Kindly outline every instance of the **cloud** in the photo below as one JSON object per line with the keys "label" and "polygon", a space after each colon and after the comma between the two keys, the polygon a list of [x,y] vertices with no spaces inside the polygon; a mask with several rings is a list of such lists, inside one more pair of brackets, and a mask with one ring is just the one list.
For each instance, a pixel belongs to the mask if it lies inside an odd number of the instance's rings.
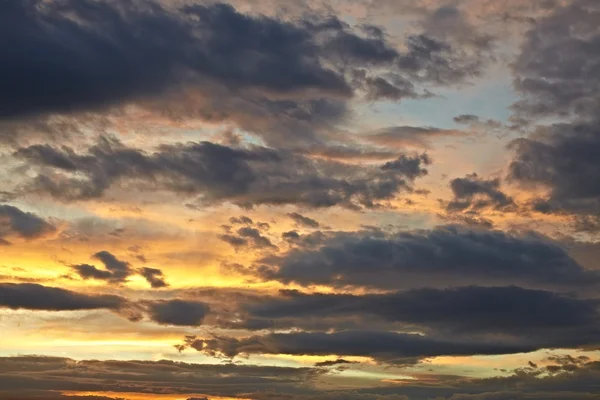
{"label": "cloud", "polygon": [[44,286],[30,283],[0,283],[0,307],[14,309],[54,311],[75,311],[105,309],[136,322],[142,319],[144,315],[154,322],[163,325],[188,326],[199,326],[210,311],[210,306],[205,302],[181,299],[159,300],[145,300],[133,301],[119,296],[106,294],[88,295],[61,288]]}
{"label": "cloud", "polygon": [[294,212],[295,213],[289,213],[288,216],[297,224],[301,226],[309,228],[313,228],[315,229],[320,227],[320,225],[318,221],[302,215],[298,213]]}
{"label": "cloud", "polygon": [[8,205],[0,205],[0,242],[7,244],[11,243],[6,239],[15,236],[28,240],[37,239],[54,233],[58,230],[52,223],[45,220],[32,213],[22,211],[16,207]]}
{"label": "cloud", "polygon": [[26,283],[19,284],[5,283],[0,283],[0,306],[15,309],[58,311],[91,310],[96,309],[105,309],[117,311],[127,305],[127,300],[121,297],[112,295],[87,295],[60,288],[42,286],[42,285]]}
{"label": "cloud", "polygon": [[[148,396],[169,393],[187,395],[192,398],[201,395],[228,397],[243,397],[237,395],[268,390],[279,390],[283,393],[297,393],[316,373],[310,368],[293,368],[262,366],[249,366],[229,364],[205,365],[164,360],[158,361],[73,360],[68,358],[28,356],[4,357],[0,359],[0,388],[0,399],[23,393],[23,399],[35,399],[35,396],[28,395],[26,391],[42,391],[49,395],[54,391],[102,392],[137,393],[143,388],[143,393]],[[113,395],[118,398],[123,396]]]}
{"label": "cloud", "polygon": [[130,393],[139,391],[142,386],[145,395],[162,394],[179,394],[183,397],[213,396],[251,398],[259,400],[409,400],[500,400],[597,400],[596,387],[600,372],[598,362],[591,361],[570,372],[560,372],[551,376],[543,375],[536,369],[518,369],[506,377],[465,379],[454,376],[435,376],[436,382],[429,384],[418,381],[405,380],[401,384],[371,385],[353,390],[349,389],[334,390],[314,387],[315,378],[323,377],[331,379],[331,375],[324,375],[324,368],[294,368],[225,364],[213,365],[166,361],[125,361],[74,360],[65,358],[30,356],[0,357],[0,383],[4,390],[0,392],[0,398],[13,400],[58,399],[56,392],[61,391]]}
{"label": "cloud", "polygon": [[527,345],[503,344],[496,342],[463,342],[452,340],[438,339],[420,335],[381,331],[357,330],[349,330],[330,333],[318,332],[269,333],[264,335],[257,335],[239,339],[232,337],[217,337],[210,339],[197,339],[191,342],[189,346],[208,355],[234,357],[239,355],[258,354],[320,355],[361,356],[370,357],[390,362],[404,362],[411,358],[423,358],[444,355],[505,354],[530,351],[535,348]]}
{"label": "cloud", "polygon": [[160,269],[144,267],[139,270],[139,274],[145,278],[151,286],[153,288],[163,288],[169,286],[167,282],[165,281],[163,273]]}
{"label": "cloud", "polygon": [[101,270],[92,265],[86,264],[73,265],[72,267],[79,276],[84,279],[92,279],[105,280],[116,283],[122,283],[126,282],[128,277],[135,273],[128,262],[117,259],[114,255],[106,251],[100,251],[91,257],[98,260],[104,264],[105,270]]}
{"label": "cloud", "polygon": [[477,123],[481,120],[480,119],[477,115],[469,114],[463,114],[456,116],[453,118],[454,122],[458,123],[459,124],[472,124]]}
{"label": "cloud", "polygon": [[155,301],[146,303],[149,316],[154,322],[165,325],[188,326],[196,326],[201,325],[210,308],[207,304],[202,302],[182,300],[177,299],[175,300]]}
{"label": "cloud", "polygon": [[343,359],[335,359],[337,360],[333,360],[320,362],[315,363],[316,368],[317,367],[326,367],[339,365],[348,364],[353,364],[354,362]]}
{"label": "cloud", "polygon": [[546,291],[526,289],[513,286],[503,287],[481,287],[472,286],[446,289],[415,289],[407,291],[367,295],[304,293],[292,290],[282,291],[280,296],[266,298],[241,304],[242,313],[256,325],[258,320],[275,321],[279,329],[302,329],[311,330],[328,323],[331,330],[346,326],[351,320],[358,326],[371,326],[386,321],[388,330],[413,329],[426,332],[437,337],[451,337],[457,340],[482,339],[490,337],[502,338],[508,343],[522,343],[540,348],[590,346],[597,345],[596,333],[600,331],[600,302],[596,299],[583,299]]}
{"label": "cloud", "polygon": [[228,243],[232,246],[237,249],[244,247],[251,247],[257,249],[268,249],[277,250],[277,246],[272,243],[270,239],[262,235],[259,229],[253,228],[249,226],[245,226],[238,229],[235,234],[228,233],[217,236],[220,237],[218,238]]}
{"label": "cloud", "polygon": [[[454,85],[481,74],[492,48],[475,33],[466,41],[459,33],[469,26],[459,11],[439,10],[431,15],[418,34],[407,38],[406,50],[398,49],[379,26],[369,30],[350,25],[332,15],[303,17],[287,20],[256,14],[244,14],[228,4],[192,4],[168,7],[157,1],[132,1],[128,2],[79,0],[7,0],[2,3],[2,36],[11,38],[0,47],[0,52],[8,55],[0,68],[0,73],[8,83],[0,98],[0,117],[7,119],[28,118],[47,126],[43,116],[50,114],[70,115],[85,112],[102,112],[130,104],[173,119],[190,117],[212,122],[226,121],[259,135],[270,144],[313,143],[349,116],[347,102],[353,98],[400,100],[428,95],[420,86]],[[443,24],[445,30],[431,28]]]}
{"label": "cloud", "polygon": [[422,287],[448,287],[460,285],[522,285],[527,287],[580,288],[599,284],[600,277],[596,272],[585,269],[572,259],[564,249],[548,239],[534,233],[514,234],[498,231],[472,230],[455,226],[447,226],[424,231],[389,233],[377,231],[321,233],[319,240],[314,247],[301,247],[292,249],[281,255],[265,257],[248,273],[253,273],[266,280],[275,280],[285,283],[296,283],[304,286],[317,285],[331,285],[336,287],[353,286],[394,289]]}
{"label": "cloud", "polygon": [[126,147],[113,137],[104,137],[84,155],[66,147],[56,148],[45,145],[36,145],[20,149],[14,154],[37,172],[37,176],[23,189],[50,195],[57,199],[68,201],[92,199],[102,197],[111,188],[127,182],[148,190],[167,190],[183,195],[199,197],[198,201],[204,204],[215,204],[228,202],[247,207],[264,204],[275,205],[294,204],[319,208],[337,206],[352,208],[374,208],[403,191],[410,191],[412,181],[427,174],[426,166],[432,161],[426,154],[401,155],[394,161],[378,166],[356,166],[324,160],[318,160],[281,150],[263,147],[234,148],[208,142],[165,145],[152,154]]}
{"label": "cloud", "polygon": [[443,129],[431,127],[405,126],[391,126],[367,133],[361,138],[378,145],[387,147],[404,148],[408,146],[424,148],[430,148],[434,140],[447,137],[463,137],[468,135],[468,132],[457,130]]}
{"label": "cloud", "polygon": [[[547,195],[532,203],[532,209],[540,212],[569,214],[585,220],[586,216],[595,216],[600,209],[600,186],[596,183],[600,165],[598,161],[600,153],[600,133],[597,110],[600,105],[600,80],[596,71],[600,58],[600,29],[595,21],[600,17],[600,10],[593,1],[575,0],[564,6],[555,7],[547,17],[539,19],[527,33],[519,55],[513,66],[516,87],[522,98],[513,105],[516,119],[529,122],[561,121],[538,127],[529,137],[517,139],[509,147],[515,152],[509,168],[509,178],[527,188],[540,188],[547,191]],[[575,224],[574,229],[586,228]]]}
{"label": "cloud", "polygon": [[446,210],[450,212],[469,210],[474,211],[486,208],[491,208],[497,210],[507,210],[516,205],[513,199],[500,190],[501,183],[499,178],[486,180],[474,173],[461,178],[455,178],[449,184],[455,198],[446,204]]}
{"label": "cloud", "polygon": [[562,123],[543,128],[542,136],[535,138],[524,138],[513,141],[511,147],[514,152],[514,157],[509,168],[509,179],[525,186],[535,186],[549,189],[549,195],[534,204],[534,209],[544,212],[566,212],[583,215],[588,214],[595,215],[600,209],[600,187],[595,178],[600,171],[600,164],[597,159],[600,154],[600,125],[583,123],[567,124]]}
{"label": "cloud", "polygon": [[513,107],[520,117],[535,118],[548,116],[569,117],[578,116],[586,118],[595,116],[600,103],[600,79],[596,70],[600,57],[600,28],[596,22],[600,16],[600,10],[595,2],[587,0],[573,0],[562,6],[556,6],[547,17],[538,19],[531,29],[527,32],[519,54],[513,65],[515,76],[515,87],[523,97]]}
{"label": "cloud", "polygon": [[232,217],[228,220],[232,223],[230,224],[236,224],[253,225],[254,223],[252,219],[246,216],[242,216],[238,217]]}
{"label": "cloud", "polygon": [[[105,269],[100,269],[93,265],[87,264],[77,264],[70,266],[82,279],[86,280],[90,279],[101,280],[112,283],[121,284],[126,283],[131,275],[137,274],[141,276],[155,289],[167,287],[168,285],[163,274],[162,270],[156,268],[144,267],[137,269],[133,268],[129,262],[119,259],[114,255],[107,251],[101,251],[92,255],[92,258],[98,260],[103,264]],[[139,255],[136,257],[139,259]]]}

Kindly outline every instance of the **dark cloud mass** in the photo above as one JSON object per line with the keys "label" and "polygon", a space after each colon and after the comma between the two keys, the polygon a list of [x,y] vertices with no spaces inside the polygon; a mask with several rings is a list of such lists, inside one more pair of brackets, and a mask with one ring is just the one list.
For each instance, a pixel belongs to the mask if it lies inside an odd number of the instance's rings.
{"label": "dark cloud mass", "polygon": [[377,145],[401,148],[408,146],[414,147],[427,148],[431,147],[434,140],[449,137],[463,137],[469,133],[462,131],[436,128],[432,127],[406,126],[391,126],[370,132],[364,136],[364,139]]}
{"label": "dark cloud mass", "polygon": [[117,310],[126,305],[127,301],[119,296],[107,295],[87,295],[60,288],[42,286],[37,284],[22,284],[0,283],[0,306],[15,309],[43,310],[54,311],[62,311],[104,309]]}
{"label": "dark cloud mass", "polygon": [[319,228],[320,226],[319,222],[311,218],[310,218],[298,213],[289,213],[288,215],[294,222],[300,226],[306,227],[309,228]]}
{"label": "dark cloud mass", "polygon": [[523,98],[513,106],[519,117],[533,120],[544,116],[564,121],[538,128],[536,133],[530,137],[515,140],[511,146],[515,154],[508,173],[511,179],[528,187],[534,186],[549,189],[549,195],[534,204],[534,210],[548,213],[565,212],[580,215],[596,215],[600,209],[600,189],[597,178],[600,167],[600,125],[597,113],[600,102],[600,82],[598,73],[600,62],[600,29],[597,22],[600,17],[600,9],[595,1],[577,0],[564,7],[557,7],[548,17],[541,20],[528,32],[520,54],[514,65],[517,87]]}
{"label": "dark cloud mass", "polygon": [[144,267],[139,270],[139,274],[145,278],[151,286],[153,288],[163,288],[168,286],[168,283],[165,281],[163,273],[160,269]]}
{"label": "dark cloud mass", "polygon": [[502,337],[508,342],[527,344],[539,348],[597,345],[599,332],[600,302],[595,299],[580,299],[547,291],[533,290],[516,287],[478,287],[472,286],[448,289],[417,289],[401,292],[367,295],[333,294],[306,294],[291,290],[283,291],[279,297],[268,298],[242,305],[242,308],[255,325],[257,318],[267,321],[276,321],[279,328],[291,327],[310,330],[315,326],[315,319],[328,321],[330,327],[341,326],[358,317],[362,318],[359,324],[369,325],[378,320],[388,321],[390,329],[395,327],[414,328],[436,336],[481,338],[492,337]]}
{"label": "dark cloud mass", "polygon": [[541,200],[534,205],[534,209],[544,212],[565,211],[583,215],[587,214],[596,215],[600,210],[600,186],[596,178],[600,168],[599,158],[600,154],[600,125],[596,124],[580,123],[576,124],[558,124],[544,128],[543,139],[518,139],[511,144],[512,148],[515,152],[515,157],[510,166],[509,175],[510,179],[525,185],[539,186],[550,189],[549,197]]}
{"label": "dark cloud mass", "polygon": [[24,190],[48,194],[58,199],[70,201],[98,198],[112,187],[125,182],[135,183],[147,189],[163,189],[190,196],[200,196],[198,201],[207,204],[230,202],[245,207],[264,204],[276,205],[293,204],[315,207],[340,206],[350,208],[373,208],[403,191],[409,191],[413,180],[427,174],[426,167],[431,161],[427,155],[402,155],[395,160],[379,166],[365,167],[314,159],[285,151],[262,147],[234,148],[206,142],[163,146],[153,154],[126,147],[115,138],[104,137],[84,155],[66,147],[56,148],[45,145],[36,145],[18,150],[14,155],[26,162],[39,173]]}
{"label": "dark cloud mass", "polygon": [[17,236],[24,239],[34,239],[43,237],[43,236],[55,233],[57,229],[52,223],[47,221],[32,213],[24,212],[16,207],[8,205],[0,205],[0,244],[9,244],[8,238],[12,236]]}
{"label": "dark cloud mass", "polygon": [[431,286],[440,287],[469,284],[515,284],[537,287],[579,287],[598,284],[600,277],[596,272],[586,270],[571,258],[564,249],[547,239],[532,233],[520,235],[511,234],[500,231],[474,230],[452,226],[427,231],[386,233],[369,231],[348,233],[341,232],[324,234],[316,248],[304,247],[293,249],[283,255],[268,257],[253,271],[264,279],[307,285],[325,284],[340,287],[348,285],[394,289]]}
{"label": "dark cloud mass", "polygon": [[319,332],[307,332],[275,333],[238,339],[231,337],[217,337],[213,339],[196,339],[189,346],[210,355],[221,355],[227,357],[234,357],[241,354],[279,354],[302,355],[328,355],[333,354],[371,357],[392,362],[396,359],[404,361],[416,357],[423,358],[442,355],[491,354],[501,354],[530,351],[534,349],[527,345],[516,345],[493,343],[464,342],[432,338],[415,334],[407,334],[383,331],[370,331],[366,330],[354,331],[349,330],[331,333]]}
{"label": "dark cloud mass", "polygon": [[92,258],[99,261],[104,265],[104,269],[100,269],[93,265],[87,264],[80,264],[72,265],[71,268],[84,280],[92,279],[99,280],[103,280],[109,283],[118,284],[122,284],[127,282],[129,277],[135,274],[142,276],[148,282],[152,288],[157,289],[164,288],[169,286],[162,271],[156,268],[144,267],[138,269],[134,269],[129,262],[119,259],[114,255],[107,251],[101,251],[92,255]]}
{"label": "dark cloud mass", "polygon": [[598,73],[598,63],[600,59],[600,28],[597,23],[600,13],[600,9],[595,1],[585,0],[573,0],[563,7],[558,6],[554,8],[548,17],[541,19],[527,32],[520,53],[513,66],[515,73],[515,85],[524,98],[513,106],[516,111],[532,117],[545,116],[558,116],[565,117],[574,116],[587,117],[594,116],[600,104],[600,79]]}
{"label": "dark cloud mass", "polygon": [[[0,280],[0,354],[19,354],[0,358],[0,400],[248,399],[257,400],[600,400],[600,243],[600,0],[300,0],[0,0]],[[26,354],[31,351],[65,357]]]}
{"label": "dark cloud mass", "polygon": [[449,184],[455,198],[446,204],[446,210],[450,212],[470,210],[475,211],[486,208],[492,208],[498,210],[506,210],[516,205],[512,198],[501,191],[500,186],[501,182],[499,178],[487,180],[480,177],[474,173],[461,178],[455,178]]}
{"label": "dark cloud mass", "polygon": [[[370,387],[355,390],[341,389],[334,390],[318,389],[311,384],[323,375],[321,368],[292,368],[227,364],[217,365],[206,365],[169,361],[113,361],[83,360],[77,361],[68,358],[29,356],[0,358],[0,383],[2,387],[0,398],[14,400],[64,400],[73,398],[60,396],[57,392],[66,390],[116,392],[116,398],[120,393],[135,392],[142,384],[147,395],[170,393],[194,398],[210,396],[247,397],[259,400],[432,400],[597,400],[596,387],[600,372],[599,362],[583,361],[569,371],[559,371],[549,376],[543,376],[544,368],[523,368],[516,370],[506,377],[461,379],[455,376],[440,376],[434,385],[415,384],[404,380],[401,385]],[[550,367],[565,365],[551,361]],[[84,399],[97,400],[93,397],[73,397]]]}
{"label": "dark cloud mass", "polygon": [[8,0],[3,2],[0,9],[3,43],[0,51],[7,56],[0,65],[0,72],[6,83],[0,99],[0,116],[6,118],[104,109],[128,103],[159,111],[165,115],[186,115],[213,121],[229,120],[263,137],[271,143],[310,142],[316,140],[315,132],[328,130],[347,116],[346,100],[362,93],[365,98],[398,100],[423,96],[417,85],[454,85],[481,74],[491,48],[486,40],[466,41],[454,34],[469,26],[457,9],[436,12],[428,22],[451,21],[449,32],[437,32],[428,26],[422,27],[423,33],[408,38],[406,52],[396,48],[377,27],[379,34],[353,27],[334,16],[313,17],[292,21],[286,21],[264,16],[242,14],[229,4],[190,4],[177,8],[149,0],[119,2],[83,0]]}
{"label": "dark cloud mass", "polygon": [[164,301],[160,301],[148,302],[148,312],[151,319],[160,324],[186,326],[196,326],[201,324],[204,318],[209,311],[209,306],[201,302],[181,300],[168,300]]}
{"label": "dark cloud mass", "polygon": [[72,267],[78,275],[84,279],[92,279],[105,280],[117,283],[121,283],[126,282],[127,278],[134,273],[134,271],[128,262],[120,260],[115,256],[109,252],[105,251],[100,251],[91,257],[100,261],[104,266],[106,270],[101,270],[92,265],[86,264],[73,265]]}

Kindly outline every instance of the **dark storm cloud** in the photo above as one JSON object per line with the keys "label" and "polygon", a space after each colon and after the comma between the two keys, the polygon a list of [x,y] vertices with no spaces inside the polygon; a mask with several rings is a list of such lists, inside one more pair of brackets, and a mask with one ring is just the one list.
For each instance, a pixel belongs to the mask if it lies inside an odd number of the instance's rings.
{"label": "dark storm cloud", "polygon": [[475,211],[485,208],[492,208],[498,210],[504,210],[515,206],[514,200],[500,190],[501,183],[499,178],[486,180],[474,173],[461,178],[455,178],[449,184],[455,198],[446,204],[446,210],[451,212],[456,211],[463,211],[469,209]]}
{"label": "dark storm cloud", "polygon": [[194,301],[182,300],[171,300],[147,302],[147,309],[149,317],[155,322],[166,325],[187,326],[196,326],[201,325],[210,308],[206,303]]}
{"label": "dark storm cloud", "polygon": [[[0,71],[7,83],[0,97],[0,118],[33,117],[44,114],[102,110],[130,102],[169,117],[190,116],[210,121],[231,121],[245,129],[263,136],[271,144],[307,143],[318,141],[316,131],[323,133],[345,119],[348,114],[347,102],[356,94],[371,100],[415,98],[430,94],[414,85],[455,85],[481,73],[492,49],[483,37],[472,32],[468,41],[460,32],[470,28],[458,10],[446,8],[432,14],[419,35],[408,37],[405,51],[396,49],[379,26],[369,30],[351,26],[332,15],[286,21],[259,15],[247,15],[226,4],[174,6],[166,7],[155,1],[27,0],[6,0],[1,6],[0,34],[7,39],[0,48],[4,56]],[[374,29],[383,33],[373,36]],[[431,28],[444,25],[448,29]]]}
{"label": "dark storm cloud", "polygon": [[424,148],[430,148],[433,140],[448,137],[460,137],[468,135],[468,132],[430,127],[406,126],[393,126],[380,129],[369,133],[362,138],[377,145],[401,148],[408,146]]}
{"label": "dark storm cloud", "polygon": [[81,200],[101,197],[112,187],[127,183],[147,189],[163,189],[189,196],[200,196],[198,201],[205,204],[229,202],[246,207],[263,204],[279,205],[292,204],[314,207],[374,208],[403,191],[409,191],[413,180],[428,173],[425,167],[431,162],[427,155],[402,155],[395,160],[379,166],[358,166],[311,158],[281,150],[262,147],[234,148],[207,142],[163,146],[153,154],[126,147],[115,138],[104,137],[84,155],[66,147],[56,148],[45,145],[36,145],[18,150],[15,155],[39,173],[23,190],[45,193],[62,200]]}
{"label": "dark storm cloud", "polygon": [[465,342],[432,338],[416,334],[410,334],[382,331],[356,330],[349,330],[330,333],[316,332],[271,333],[238,339],[231,337],[217,337],[210,339],[197,339],[189,343],[190,347],[210,355],[233,357],[240,355],[257,354],[323,355],[335,354],[339,355],[371,357],[392,362],[416,357],[421,358],[444,355],[503,354],[530,351],[534,348],[528,345],[503,344],[495,342],[477,342],[473,341]]}
{"label": "dark storm cloud", "polygon": [[165,281],[163,273],[160,269],[146,267],[142,267],[138,272],[141,276],[145,278],[152,288],[163,288],[169,286],[167,282]]}
{"label": "dark storm cloud", "polygon": [[26,239],[34,239],[39,238],[57,231],[57,229],[52,223],[47,221],[32,213],[24,212],[16,207],[8,205],[0,205],[0,243],[9,244],[10,242],[5,237],[17,236]]}
{"label": "dark storm cloud", "polygon": [[304,286],[323,284],[339,287],[349,285],[395,289],[421,287],[449,287],[459,285],[483,284],[487,285],[516,284],[531,287],[554,287],[571,288],[597,285],[600,280],[598,272],[586,270],[570,257],[564,249],[548,239],[532,233],[522,234],[512,234],[499,231],[472,230],[455,226],[448,226],[426,231],[387,233],[377,231],[324,233],[317,246],[295,248],[281,255],[268,257],[249,271],[267,280],[276,280],[286,283],[294,282]]}
{"label": "dark storm cloud", "polygon": [[127,301],[123,298],[111,295],[87,295],[60,288],[42,286],[37,284],[30,284],[26,283],[20,284],[4,283],[0,283],[0,306],[15,309],[58,311],[89,310],[96,309],[101,309],[118,310],[126,305]]}
{"label": "dark storm cloud", "polygon": [[439,336],[459,338],[477,337],[481,338],[496,336],[509,340],[542,348],[573,346],[597,345],[600,332],[600,301],[595,299],[580,299],[547,291],[533,290],[516,287],[461,287],[443,290],[429,289],[419,289],[393,293],[366,295],[334,294],[306,294],[295,291],[282,291],[280,296],[242,304],[241,308],[251,320],[262,319],[266,321],[276,321],[276,326],[281,329],[290,328],[311,329],[315,319],[328,320],[332,328],[343,325],[349,319],[363,318],[363,324],[370,325],[373,317],[392,323],[401,322],[406,327],[417,327]]}
{"label": "dark storm cloud", "polygon": [[320,226],[319,222],[311,218],[305,216],[301,214],[295,212],[293,213],[289,213],[288,216],[297,224],[304,227],[311,228],[319,228]]}

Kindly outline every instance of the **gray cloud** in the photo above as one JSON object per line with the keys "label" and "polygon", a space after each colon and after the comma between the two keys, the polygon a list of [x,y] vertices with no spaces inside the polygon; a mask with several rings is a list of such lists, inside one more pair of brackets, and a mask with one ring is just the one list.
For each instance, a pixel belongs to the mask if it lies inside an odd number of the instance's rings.
{"label": "gray cloud", "polygon": [[253,225],[254,223],[252,219],[246,216],[241,216],[239,217],[232,217],[228,220],[233,224],[236,224]]}
{"label": "gray cloud", "polygon": [[520,116],[531,117],[557,116],[561,117],[580,116],[586,118],[595,116],[600,103],[600,80],[597,69],[600,58],[600,28],[597,23],[600,13],[597,3],[589,0],[572,0],[565,6],[556,6],[547,18],[540,18],[526,34],[520,53],[513,65],[515,76],[515,86],[524,98],[512,106]]}
{"label": "gray cloud", "polygon": [[[245,247],[251,247],[257,249],[266,249],[277,250],[277,246],[274,245],[268,237],[262,235],[259,229],[248,226],[238,228],[234,235],[229,228],[225,234],[218,235],[219,239],[220,239],[237,249]],[[256,225],[258,226],[262,225],[266,228],[269,224],[260,223]]]}
{"label": "gray cloud", "polygon": [[568,212],[576,214],[589,214],[593,215],[600,211],[600,186],[597,182],[596,176],[600,173],[600,164],[597,159],[600,154],[600,130],[597,124],[579,123],[575,124],[557,124],[543,129],[543,135],[538,138],[523,138],[512,142],[511,147],[514,151],[515,155],[509,169],[509,179],[527,186],[538,186],[550,189],[549,197],[540,200],[533,205],[534,210],[545,212]]}
{"label": "gray cloud", "polygon": [[288,368],[264,366],[247,366],[230,364],[212,365],[203,365],[163,360],[158,362],[148,361],[109,361],[87,360],[77,361],[66,358],[31,356],[0,358],[0,398],[5,399],[23,393],[18,399],[33,399],[38,398],[26,392],[34,390],[43,391],[48,395],[55,394],[50,391],[113,391],[118,393],[139,392],[142,386],[146,394],[163,394],[168,393],[178,394],[238,397],[238,395],[276,389],[282,393],[298,393],[316,373],[312,368]]}
{"label": "gray cloud", "polygon": [[92,279],[105,280],[117,283],[122,283],[126,282],[129,276],[135,273],[128,262],[117,259],[114,255],[106,251],[100,251],[91,257],[98,260],[104,265],[105,270],[101,270],[92,265],[86,264],[73,265],[72,267],[78,275],[84,279]]}
{"label": "gray cloud", "polygon": [[149,316],[152,320],[160,324],[168,325],[189,326],[196,326],[201,325],[210,308],[206,303],[195,301],[181,300],[177,299],[175,300],[155,301],[146,303]]}
{"label": "gray cloud", "polygon": [[63,311],[105,309],[117,311],[127,305],[127,301],[122,297],[111,295],[87,295],[60,288],[41,286],[43,285],[24,283],[20,284],[4,283],[0,283],[0,306],[15,309],[44,310],[51,311]]}
{"label": "gray cloud", "polygon": [[[119,259],[114,255],[107,251],[101,251],[92,255],[92,258],[98,260],[104,265],[104,269],[100,269],[93,265],[89,264],[77,264],[70,266],[82,279],[86,280],[90,279],[103,280],[111,283],[122,284],[127,282],[129,277],[135,274],[142,276],[149,283],[152,288],[157,289],[167,287],[168,285],[162,270],[156,268],[144,267],[138,269],[134,269],[129,262]],[[140,258],[140,254],[135,257]],[[141,257],[144,261],[144,256]]]}
{"label": "gray cloud", "polygon": [[481,120],[480,119],[477,115],[469,114],[463,114],[456,116],[453,118],[454,122],[458,123],[459,124],[472,124],[477,123]]}
{"label": "gray cloud", "polygon": [[359,94],[368,99],[392,99],[417,98],[425,94],[410,81],[428,85],[455,85],[481,73],[492,49],[487,41],[473,32],[469,41],[459,32],[470,28],[458,9],[439,9],[429,17],[418,35],[408,37],[405,52],[395,48],[379,26],[369,30],[351,26],[334,16],[296,18],[293,22],[265,16],[244,14],[227,4],[197,4],[166,7],[155,1],[135,1],[125,2],[78,0],[28,1],[9,0],[2,2],[2,35],[9,38],[0,49],[3,54],[10,54],[0,66],[0,73],[9,82],[0,99],[3,118],[31,118],[50,113],[68,114],[84,111],[100,111],[130,103],[174,117],[189,116],[210,121],[232,121],[244,129],[258,134],[271,144],[310,143],[348,116],[346,101]]}
{"label": "gray cloud", "polygon": [[421,287],[448,287],[468,284],[516,284],[530,287],[581,288],[598,284],[600,277],[596,272],[584,269],[568,255],[566,251],[548,239],[532,233],[512,234],[499,231],[472,230],[455,226],[448,226],[426,231],[386,233],[376,231],[323,233],[315,246],[295,248],[284,254],[265,258],[249,272],[256,274],[264,279],[306,285],[326,284],[341,287],[348,285],[394,289]]}
{"label": "gray cloud", "polygon": [[167,282],[165,281],[163,273],[160,269],[146,267],[142,267],[138,272],[138,273],[145,278],[152,288],[163,288],[169,286]]}
{"label": "gray cloud", "polygon": [[[139,391],[142,386],[146,394],[181,394],[188,397],[209,396],[245,397],[261,400],[432,400],[597,400],[596,387],[600,372],[599,362],[585,362],[569,372],[559,372],[550,376],[540,374],[541,368],[519,368],[507,377],[465,379],[461,377],[433,375],[435,382],[431,384],[415,383],[403,380],[402,384],[374,385],[353,390],[346,389],[334,390],[316,389],[312,384],[316,378],[323,376],[323,368],[291,368],[226,364],[212,365],[167,361],[111,361],[85,360],[77,361],[65,358],[30,356],[0,357],[0,384],[4,390],[0,390],[0,398],[8,400],[63,400],[55,391],[79,391],[127,393]],[[550,360],[550,365],[563,365]]]}
{"label": "gray cloud", "polygon": [[450,212],[467,210],[476,211],[485,208],[492,208],[498,210],[505,210],[516,207],[513,199],[501,190],[501,182],[499,178],[486,180],[474,173],[461,178],[455,178],[450,183],[450,187],[453,193],[454,197],[451,201],[446,204],[446,210]]}
{"label": "gray cloud", "polygon": [[34,239],[39,238],[57,231],[57,229],[52,223],[47,221],[32,213],[24,212],[16,207],[8,205],[0,205],[0,244],[11,244],[7,239],[14,235],[26,239]]}
{"label": "gray cloud", "polygon": [[296,212],[292,213],[288,213],[288,216],[297,224],[304,227],[311,228],[319,228],[320,226],[319,222],[311,218],[305,216]]}
{"label": "gray cloud", "polygon": [[367,356],[390,362],[404,362],[408,359],[416,357],[421,358],[443,355],[502,354],[531,351],[535,348],[528,345],[510,344],[503,344],[495,342],[478,342],[473,341],[465,342],[435,338],[414,334],[408,334],[383,331],[349,330],[330,333],[316,332],[271,333],[264,335],[258,335],[240,339],[229,337],[216,337],[212,339],[197,339],[189,343],[190,347],[210,355],[230,357],[248,354],[326,355],[335,354],[342,356]]}
{"label": "gray cloud", "polygon": [[448,137],[463,137],[468,135],[468,132],[430,127],[406,126],[391,126],[368,133],[362,138],[375,144],[388,147],[403,148],[407,146],[426,148],[431,148],[432,142],[436,139]]}
{"label": "gray cloud", "polygon": [[242,304],[241,308],[254,325],[258,325],[256,319],[271,321],[280,329],[293,328],[313,330],[322,320],[332,328],[342,327],[350,321],[358,319],[357,325],[371,326],[379,320],[389,322],[388,329],[411,329],[424,330],[432,335],[466,340],[473,338],[501,337],[508,342],[527,344],[539,348],[590,346],[598,344],[600,301],[596,299],[580,299],[547,291],[533,290],[516,287],[476,287],[472,286],[440,290],[432,289],[419,289],[393,293],[364,295],[336,294],[306,294],[290,290],[282,291],[280,296]]}
{"label": "gray cloud", "polygon": [[201,325],[206,316],[210,311],[210,306],[205,302],[181,299],[159,300],[145,300],[133,301],[119,296],[105,294],[89,295],[55,287],[44,286],[30,283],[0,283],[0,307],[15,309],[54,311],[77,311],[103,309],[111,311],[134,322],[139,321],[145,316],[154,322],[163,325],[188,326],[196,326]]}
{"label": "gray cloud", "polygon": [[234,148],[206,142],[162,146],[157,152],[150,154],[126,147],[114,138],[104,137],[85,154],[79,154],[71,149],[37,145],[18,150],[14,155],[25,161],[39,173],[25,189],[50,195],[61,200],[80,200],[101,197],[112,187],[125,182],[135,183],[146,189],[163,189],[190,196],[200,196],[199,202],[210,204],[228,202],[248,207],[263,204],[295,204],[314,207],[341,206],[351,208],[372,208],[404,191],[409,191],[413,180],[426,174],[426,167],[431,161],[427,155],[402,155],[394,161],[378,166],[354,166],[336,162],[313,159],[300,155],[264,147]]}
{"label": "gray cloud", "polygon": [[[509,170],[509,178],[527,187],[539,187],[549,190],[549,195],[533,203],[532,208],[539,212],[572,214],[583,218],[596,215],[600,209],[600,188],[596,178],[600,169],[598,161],[600,153],[600,134],[597,110],[600,105],[598,66],[600,62],[600,29],[596,22],[600,16],[600,10],[595,2],[586,0],[575,0],[564,6],[555,7],[552,13],[545,18],[540,18],[527,34],[519,55],[514,64],[515,86],[523,97],[513,106],[516,119],[528,122],[550,118],[562,122],[539,127],[530,137],[516,140],[510,145],[515,154]],[[575,229],[582,228],[575,223]]]}

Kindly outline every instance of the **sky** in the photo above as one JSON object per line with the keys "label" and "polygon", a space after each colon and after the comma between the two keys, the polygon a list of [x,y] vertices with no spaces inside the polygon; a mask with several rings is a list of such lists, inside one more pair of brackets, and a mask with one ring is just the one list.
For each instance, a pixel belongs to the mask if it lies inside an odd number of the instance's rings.
{"label": "sky", "polygon": [[4,0],[0,2],[0,318],[0,400],[600,400],[600,2],[593,0],[237,0],[226,3],[201,0]]}

